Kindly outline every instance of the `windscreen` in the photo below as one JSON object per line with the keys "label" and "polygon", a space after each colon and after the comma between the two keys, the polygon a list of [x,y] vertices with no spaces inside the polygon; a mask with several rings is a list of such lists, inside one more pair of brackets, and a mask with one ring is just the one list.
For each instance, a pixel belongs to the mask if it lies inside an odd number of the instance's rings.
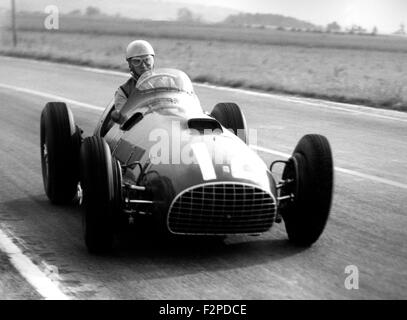
{"label": "windscreen", "polygon": [[148,71],[141,75],[141,76],[137,82],[136,87],[139,91],[142,91],[158,89],[165,89],[173,91],[180,91],[192,94],[194,93],[192,83],[188,76],[183,72],[179,70],[173,69],[157,69],[152,71]]}

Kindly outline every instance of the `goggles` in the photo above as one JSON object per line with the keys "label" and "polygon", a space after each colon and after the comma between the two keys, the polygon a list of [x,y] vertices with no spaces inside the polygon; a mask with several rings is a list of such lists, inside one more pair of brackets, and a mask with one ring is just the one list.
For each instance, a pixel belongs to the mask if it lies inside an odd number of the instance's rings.
{"label": "goggles", "polygon": [[154,62],[154,57],[151,55],[150,55],[143,58],[139,57],[135,57],[130,59],[130,63],[135,67],[138,67],[143,63],[148,66],[151,66]]}

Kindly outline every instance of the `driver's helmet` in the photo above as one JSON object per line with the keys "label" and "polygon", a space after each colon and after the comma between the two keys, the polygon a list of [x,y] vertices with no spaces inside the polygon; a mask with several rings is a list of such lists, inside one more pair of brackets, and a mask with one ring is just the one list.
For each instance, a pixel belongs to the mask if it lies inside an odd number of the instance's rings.
{"label": "driver's helmet", "polygon": [[144,40],[135,40],[128,45],[126,51],[126,59],[127,61],[132,58],[140,56],[149,55],[150,55],[154,56],[155,54],[154,50],[150,43]]}

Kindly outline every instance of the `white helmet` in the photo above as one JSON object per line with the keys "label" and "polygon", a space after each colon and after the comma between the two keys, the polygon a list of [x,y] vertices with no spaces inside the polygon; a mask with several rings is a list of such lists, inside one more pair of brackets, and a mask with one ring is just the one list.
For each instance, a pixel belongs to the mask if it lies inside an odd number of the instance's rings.
{"label": "white helmet", "polygon": [[147,41],[143,40],[135,40],[128,45],[126,51],[126,60],[127,60],[134,57],[145,55],[155,55],[153,47]]}

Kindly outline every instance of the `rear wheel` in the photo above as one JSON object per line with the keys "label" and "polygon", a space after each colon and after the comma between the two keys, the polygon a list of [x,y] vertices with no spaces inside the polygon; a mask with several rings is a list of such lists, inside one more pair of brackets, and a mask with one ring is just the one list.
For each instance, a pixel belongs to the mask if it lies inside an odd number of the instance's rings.
{"label": "rear wheel", "polygon": [[233,103],[218,103],[213,109],[210,115],[214,118],[221,123],[222,126],[228,129],[233,131],[233,133],[239,137],[244,143],[247,143],[247,127],[245,118],[240,108],[237,104]]}
{"label": "rear wheel", "polygon": [[310,246],[319,238],[324,229],[328,219],[331,205],[333,190],[333,163],[331,149],[328,141],[324,136],[313,134],[305,136],[300,140],[295,149],[292,157],[283,172],[283,180],[292,180],[292,182],[283,187],[280,195],[283,196],[294,194],[294,201],[285,205],[281,210],[281,214],[284,220],[289,239],[292,243],[303,246]]}
{"label": "rear wheel", "polygon": [[115,233],[119,219],[121,200],[121,176],[117,161],[111,156],[109,147],[103,138],[94,136],[85,139],[82,144],[80,156],[81,160],[81,186],[83,190],[83,203],[84,207],[83,226],[85,242],[90,253],[101,253],[107,251],[113,247]]}
{"label": "rear wheel", "polygon": [[64,102],[48,102],[41,113],[41,129],[40,136],[42,173],[45,192],[52,203],[59,204],[69,203],[74,197],[77,191],[77,186],[79,179],[79,151],[81,140],[80,130],[75,126],[73,114]]}

